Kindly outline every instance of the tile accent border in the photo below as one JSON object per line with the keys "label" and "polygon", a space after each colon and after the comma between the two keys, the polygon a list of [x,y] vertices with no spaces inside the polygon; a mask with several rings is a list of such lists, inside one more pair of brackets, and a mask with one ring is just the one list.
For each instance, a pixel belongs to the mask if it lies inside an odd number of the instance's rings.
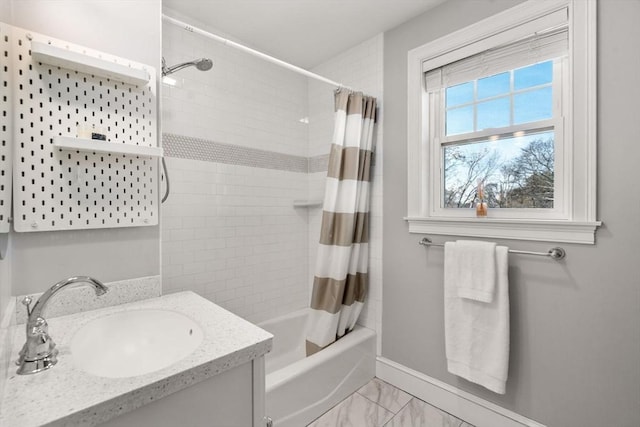
{"label": "tile accent border", "polygon": [[384,357],[378,357],[376,363],[376,377],[428,403],[472,424],[477,427],[547,427],[542,424],[506,409],[434,378],[430,377]]}
{"label": "tile accent border", "polygon": [[220,143],[215,141],[167,133],[163,133],[162,140],[165,156],[235,165],[289,171],[293,172],[308,173],[308,157],[290,155],[276,152]]}
{"label": "tile accent border", "polygon": [[171,157],[252,167],[281,170],[293,172],[306,173],[327,172],[329,154],[310,157],[298,156],[222,143],[210,140],[168,133],[162,133],[162,144],[165,156]]}
{"label": "tile accent border", "polygon": [[308,168],[308,173],[325,172],[328,170],[329,154],[324,155],[316,156],[308,158],[309,165]]}
{"label": "tile accent border", "polygon": [[[161,276],[158,275],[103,283],[110,289],[105,295],[97,297],[92,287],[88,286],[76,287],[63,290],[64,296],[52,298],[47,305],[46,314],[50,318],[71,314],[142,300],[162,296]],[[16,297],[15,310],[16,324],[26,324],[27,316],[25,307],[20,303],[26,295]],[[29,294],[35,303],[42,294]]]}

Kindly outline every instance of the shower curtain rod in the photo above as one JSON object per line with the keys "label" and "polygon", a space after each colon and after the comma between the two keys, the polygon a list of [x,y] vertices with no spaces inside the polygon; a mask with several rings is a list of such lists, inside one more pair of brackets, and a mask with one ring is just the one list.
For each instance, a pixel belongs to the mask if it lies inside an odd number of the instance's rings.
{"label": "shower curtain rod", "polygon": [[227,46],[235,48],[262,59],[280,66],[287,69],[314,79],[324,82],[342,89],[352,90],[352,89],[340,83],[292,64],[243,45],[193,26],[164,14],[162,16],[163,20],[174,24],[187,31],[195,33],[222,43]]}

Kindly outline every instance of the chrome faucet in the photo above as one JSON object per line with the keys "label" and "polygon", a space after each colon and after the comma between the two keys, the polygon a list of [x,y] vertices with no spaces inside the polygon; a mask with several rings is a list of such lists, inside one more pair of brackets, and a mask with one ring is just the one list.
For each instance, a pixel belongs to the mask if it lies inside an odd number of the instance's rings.
{"label": "chrome faucet", "polygon": [[91,277],[85,276],[77,276],[68,278],[57,283],[43,293],[31,310],[30,308],[31,298],[26,296],[22,302],[27,308],[28,320],[26,324],[26,341],[19,354],[19,359],[15,362],[19,366],[17,373],[21,375],[36,373],[48,369],[57,363],[57,357],[58,351],[55,347],[55,344],[48,332],[48,325],[46,321],[42,316],[43,311],[47,303],[51,297],[64,288],[75,283],[85,282],[91,285],[95,288],[96,295],[100,296],[106,293],[108,289],[103,283]]}

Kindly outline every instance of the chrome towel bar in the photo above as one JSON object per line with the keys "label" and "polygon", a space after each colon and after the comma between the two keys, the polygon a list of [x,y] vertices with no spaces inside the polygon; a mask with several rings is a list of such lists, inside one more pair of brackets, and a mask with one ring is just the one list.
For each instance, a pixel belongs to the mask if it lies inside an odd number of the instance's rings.
{"label": "chrome towel bar", "polygon": [[[553,247],[547,252],[541,252],[525,251],[509,249],[510,253],[549,257],[557,261],[563,260],[566,256],[566,253],[564,249],[560,247]],[[418,243],[426,247],[432,246],[439,247],[444,247],[444,244],[433,243],[429,237],[425,237]]]}

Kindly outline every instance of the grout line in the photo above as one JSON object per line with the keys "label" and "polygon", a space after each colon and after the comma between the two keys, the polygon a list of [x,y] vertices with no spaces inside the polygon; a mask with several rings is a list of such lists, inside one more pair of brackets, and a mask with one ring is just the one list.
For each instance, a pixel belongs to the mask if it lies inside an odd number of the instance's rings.
{"label": "grout line", "polygon": [[395,413],[390,409],[389,409],[378,403],[369,398],[358,391],[357,391],[353,394],[358,394],[362,397],[385,410],[394,414],[395,417]]}
{"label": "grout line", "polygon": [[455,415],[443,410],[442,409],[411,394],[382,380],[379,380],[400,391],[401,391],[411,396],[411,399],[396,412],[394,412],[364,395],[358,390],[351,394],[308,424],[309,425],[313,424],[323,417],[329,412],[357,394],[378,407],[384,409],[384,410],[393,414],[391,418],[384,424],[379,427],[389,427],[394,419],[414,400],[421,402],[433,408],[440,413],[452,417],[459,422],[458,427],[465,423],[471,426],[471,424]]}
{"label": "grout line", "polygon": [[385,423],[383,427],[389,426],[392,421],[410,404],[412,400],[417,399],[416,397],[408,393],[406,393],[413,397],[409,401],[399,409],[397,413],[395,413],[393,417],[386,423]]}
{"label": "grout line", "polygon": [[[377,377],[374,377],[374,379],[381,383],[385,384],[387,386],[411,396],[411,398],[416,398],[413,395],[403,390],[398,388],[387,382]],[[402,406],[398,412],[394,412],[393,410],[382,405],[370,399],[366,396],[365,396],[357,390],[356,393],[357,393],[386,410],[395,414],[396,414],[402,410],[406,404]]]}

